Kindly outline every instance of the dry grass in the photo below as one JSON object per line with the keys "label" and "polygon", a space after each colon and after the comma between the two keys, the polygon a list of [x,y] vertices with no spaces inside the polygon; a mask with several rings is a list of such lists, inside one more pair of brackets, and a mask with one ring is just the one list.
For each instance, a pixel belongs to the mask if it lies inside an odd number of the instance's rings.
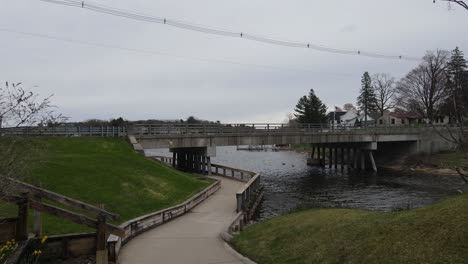
{"label": "dry grass", "polygon": [[385,213],[346,209],[327,209],[309,210],[287,215],[256,224],[248,228],[234,239],[234,245],[238,250],[258,263],[414,263],[467,263],[468,257],[468,227],[466,219],[468,219],[468,194],[447,199],[430,207],[401,212]]}

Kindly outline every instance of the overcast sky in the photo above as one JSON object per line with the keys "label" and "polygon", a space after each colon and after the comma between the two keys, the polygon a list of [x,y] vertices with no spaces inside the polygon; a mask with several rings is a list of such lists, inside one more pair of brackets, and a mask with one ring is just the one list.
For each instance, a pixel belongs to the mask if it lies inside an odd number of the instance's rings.
{"label": "overcast sky", "polygon": [[[54,94],[53,100],[63,113],[75,121],[93,118],[107,119],[121,116],[127,119],[179,119],[193,115],[200,118],[225,122],[282,122],[293,109],[299,98],[313,88],[330,109],[348,102],[354,103],[360,87],[360,79],[364,71],[388,73],[400,79],[418,62],[379,59],[319,52],[312,50],[277,46],[236,38],[218,36],[184,30],[163,25],[110,16],[88,10],[31,0],[0,0],[0,81],[23,82],[25,86],[43,95]],[[166,0],[93,0],[92,2],[140,13],[242,32],[255,33],[276,38],[346,49],[356,49],[386,53],[422,57],[426,50],[443,49],[452,50],[457,45],[468,55],[468,11],[454,5],[450,11],[444,3],[433,4],[431,0],[329,0],[325,1],[309,0],[278,1],[274,0]],[[67,42],[18,34],[10,31],[31,33],[154,52],[146,53]]]}

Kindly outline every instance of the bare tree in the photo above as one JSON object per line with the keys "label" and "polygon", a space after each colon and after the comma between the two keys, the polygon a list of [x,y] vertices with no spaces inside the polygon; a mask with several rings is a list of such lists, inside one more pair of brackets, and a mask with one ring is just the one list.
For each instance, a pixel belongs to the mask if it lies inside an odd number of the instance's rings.
{"label": "bare tree", "polygon": [[376,95],[377,101],[377,109],[382,117],[384,112],[395,107],[395,102],[396,82],[394,78],[386,74],[380,73],[372,75],[372,84]]}
{"label": "bare tree", "polygon": [[14,83],[10,85],[7,81],[4,88],[0,87],[0,129],[3,124],[10,127],[18,127],[24,125],[30,125],[45,124],[51,120],[55,122],[65,121],[67,118],[53,111],[55,107],[51,102],[52,94],[44,98],[40,98],[39,95],[31,91],[23,89],[21,83]]}
{"label": "bare tree", "polygon": [[[2,123],[9,127],[17,127],[27,125],[35,125],[60,124],[67,118],[54,111],[56,107],[51,104],[51,96],[41,98],[34,92],[23,89],[21,83],[10,84],[7,82],[4,88],[0,88],[0,136],[1,132]],[[43,152],[36,146],[34,141],[28,138],[20,137],[0,137],[0,193],[4,193],[11,190],[6,178],[19,178],[27,174],[32,159],[37,159]]]}
{"label": "bare tree", "polygon": [[345,111],[356,110],[356,109],[352,103],[347,103],[345,104],[344,104],[343,108]]}
{"label": "bare tree", "polygon": [[[449,6],[450,9],[452,3],[453,3],[457,4],[461,6],[467,10],[468,10],[468,4],[461,0],[439,0],[442,1],[447,2]],[[437,2],[435,1],[437,0],[433,0],[433,3]]]}
{"label": "bare tree", "polygon": [[396,87],[397,99],[398,106],[399,106],[408,111],[413,111],[417,112],[426,118],[431,124],[437,116],[448,95],[446,91],[447,77],[446,70],[448,58],[448,51],[437,50],[436,52],[428,51],[424,57],[422,62],[414,69],[409,72],[406,76],[399,81]]}

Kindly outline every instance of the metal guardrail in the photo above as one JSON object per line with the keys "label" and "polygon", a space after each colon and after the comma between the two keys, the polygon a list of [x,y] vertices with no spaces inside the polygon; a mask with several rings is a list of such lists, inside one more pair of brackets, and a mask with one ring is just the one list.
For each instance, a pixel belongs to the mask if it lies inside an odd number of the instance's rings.
{"label": "metal guardrail", "polygon": [[[26,127],[0,128],[0,135],[9,136],[62,136],[66,137],[81,136],[122,137],[131,134],[137,136],[179,136],[202,135],[212,136],[221,135],[259,135],[292,134],[325,133],[370,134],[420,133],[425,130],[432,130],[433,126],[428,124],[406,125],[388,125],[348,126],[321,124],[295,124],[271,123],[220,124],[214,123],[200,124],[134,124],[128,127],[96,126],[66,126],[44,127]],[[440,127],[446,126],[444,125],[437,125]]]}
{"label": "metal guardrail", "polygon": [[7,136],[57,136],[64,137],[85,136],[108,137],[122,137],[127,135],[127,128],[125,127],[99,126],[101,127],[85,126],[66,126],[44,127],[24,127],[0,128],[0,135]]}
{"label": "metal guardrail", "polygon": [[266,124],[258,123],[256,124],[135,124],[129,129],[129,133],[138,136],[179,136],[202,135],[214,136],[221,135],[268,135],[322,133],[334,133],[338,134],[342,133],[351,134],[373,134],[420,133],[421,131],[433,129],[432,125],[421,124],[415,125],[404,125],[382,126],[378,125],[360,126],[333,126],[326,124]]}

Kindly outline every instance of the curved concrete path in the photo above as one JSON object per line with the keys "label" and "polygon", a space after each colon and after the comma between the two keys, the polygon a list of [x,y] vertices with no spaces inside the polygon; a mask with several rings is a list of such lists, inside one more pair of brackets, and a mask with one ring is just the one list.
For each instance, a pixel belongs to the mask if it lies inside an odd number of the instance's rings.
{"label": "curved concrete path", "polygon": [[239,190],[244,183],[220,177],[212,177],[221,181],[221,188],[213,195],[190,212],[161,226],[140,235],[136,237],[123,247],[119,257],[119,263],[124,264],[152,264],[156,263],[171,264],[204,264],[227,263],[243,263],[241,259],[228,247],[220,237],[221,233],[226,230],[230,223],[234,220],[236,207],[235,193]]}

